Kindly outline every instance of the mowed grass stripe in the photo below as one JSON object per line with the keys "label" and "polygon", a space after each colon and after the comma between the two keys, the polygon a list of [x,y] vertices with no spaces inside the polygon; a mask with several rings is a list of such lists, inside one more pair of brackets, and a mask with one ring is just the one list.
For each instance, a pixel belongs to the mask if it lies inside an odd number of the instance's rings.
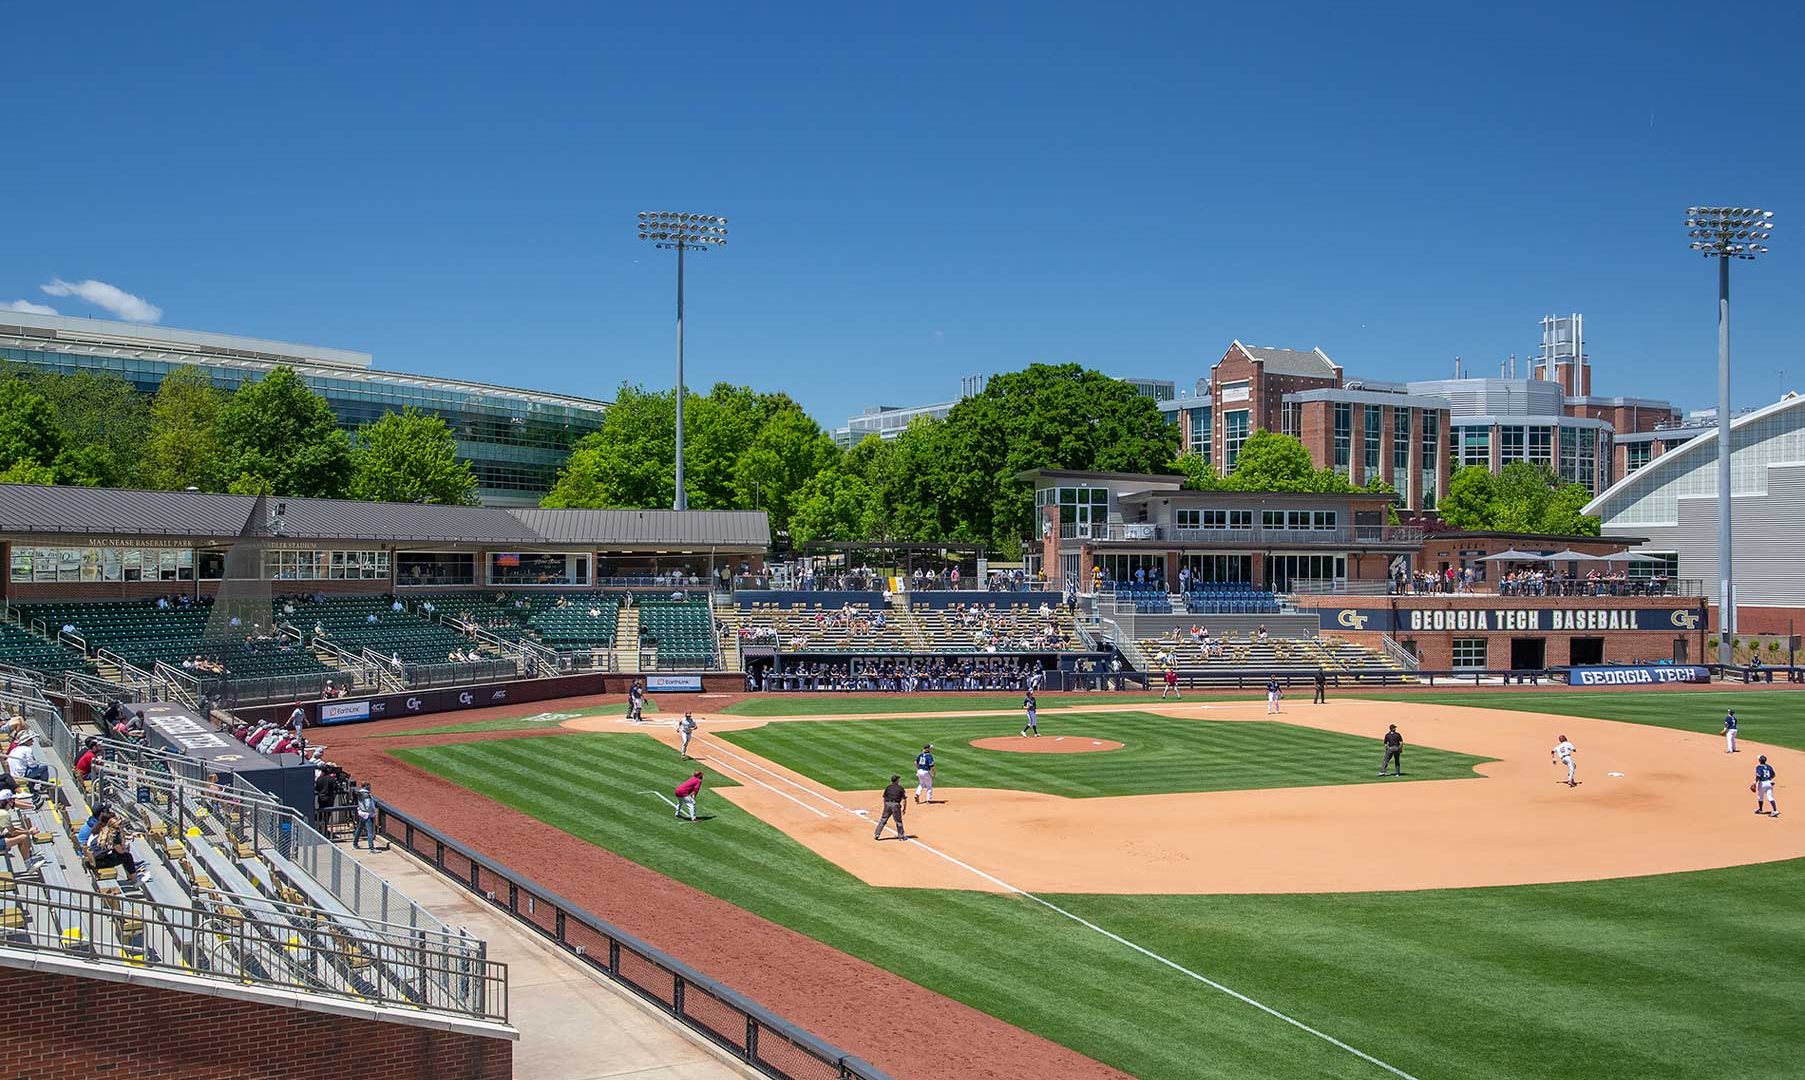
{"label": "mowed grass stripe", "polygon": [[881,788],[893,772],[913,780],[915,758],[925,743],[934,743],[937,786],[1031,791],[1068,797],[1086,797],[1291,787],[1474,777],[1473,767],[1488,759],[1425,747],[1407,747],[1405,780],[1377,779],[1381,742],[1281,723],[1185,719],[1135,712],[1043,716],[1041,739],[1106,739],[1124,743],[1122,749],[1074,754],[1032,754],[971,747],[973,739],[1018,734],[1023,721],[1015,718],[944,717],[775,724],[718,734],[724,740],[841,791]]}
{"label": "mowed grass stripe", "polygon": [[[396,751],[396,756],[448,777],[550,824],[999,1017],[1140,1075],[1151,1077],[1298,1075],[1357,1078],[1371,1075],[1372,1067],[1213,991],[1201,988],[1108,940],[1019,897],[943,890],[879,890],[867,886],[725,800],[704,795],[702,809],[717,817],[698,826],[674,821],[665,805],[638,791],[669,788],[683,771],[670,750],[643,735],[572,735],[554,740],[455,745]],[[1199,1072],[1198,1040],[1207,1041],[1212,1066]],[[553,759],[580,748],[580,761],[555,765]],[[1149,1041],[1141,1025],[1153,1025],[1166,1036]]]}
{"label": "mowed grass stripe", "polygon": [[1698,691],[1675,689],[1644,691],[1587,691],[1583,690],[1524,692],[1503,691],[1379,693],[1348,696],[1379,697],[1412,703],[1437,704],[1572,716],[1595,717],[1711,734],[1720,733],[1725,712],[1732,708],[1737,712],[1741,738],[1805,751],[1805,690],[1728,690]]}
{"label": "mowed grass stripe", "polygon": [[[867,694],[834,692],[821,692],[808,694],[760,696],[749,697],[720,710],[717,714],[753,717],[925,713],[1020,710],[1023,693],[940,693],[936,692]],[[1098,692],[1090,694],[1064,694],[1040,698],[1042,712],[1086,705],[1125,706],[1158,702],[1159,694],[1115,693]]]}

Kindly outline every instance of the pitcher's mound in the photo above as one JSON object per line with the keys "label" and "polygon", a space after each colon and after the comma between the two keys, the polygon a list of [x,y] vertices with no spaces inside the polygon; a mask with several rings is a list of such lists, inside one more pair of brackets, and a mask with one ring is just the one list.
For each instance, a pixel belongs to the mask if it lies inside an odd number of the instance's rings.
{"label": "pitcher's mound", "polygon": [[1121,749],[1124,744],[1111,740],[1080,737],[1043,735],[1038,737],[1007,736],[984,738],[972,741],[971,746],[981,749],[1029,753],[1070,754],[1108,751]]}

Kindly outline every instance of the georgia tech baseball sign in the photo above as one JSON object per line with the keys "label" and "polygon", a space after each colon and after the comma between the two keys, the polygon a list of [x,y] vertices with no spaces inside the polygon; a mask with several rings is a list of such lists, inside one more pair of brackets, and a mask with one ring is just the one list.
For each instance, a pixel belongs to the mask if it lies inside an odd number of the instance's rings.
{"label": "georgia tech baseball sign", "polygon": [[1529,608],[1489,607],[1463,604],[1444,608],[1335,608],[1318,608],[1320,629],[1349,631],[1431,633],[1439,632],[1518,633],[1641,631],[1690,631],[1699,628],[1699,616],[1696,610],[1667,608],[1591,607]]}

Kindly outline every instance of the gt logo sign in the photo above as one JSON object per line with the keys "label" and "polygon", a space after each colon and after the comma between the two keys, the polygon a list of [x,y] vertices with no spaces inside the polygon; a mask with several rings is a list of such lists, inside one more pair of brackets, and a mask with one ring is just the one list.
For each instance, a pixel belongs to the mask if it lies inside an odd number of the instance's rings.
{"label": "gt logo sign", "polygon": [[1672,625],[1678,628],[1692,630],[1698,628],[1699,618],[1696,612],[1681,610],[1674,610],[1670,616]]}
{"label": "gt logo sign", "polygon": [[1353,609],[1343,609],[1338,613],[1337,622],[1339,626],[1356,630],[1364,630],[1370,617],[1358,613]]}
{"label": "gt logo sign", "polygon": [[474,697],[470,692],[461,692],[458,697],[459,704],[468,706],[474,703]]}

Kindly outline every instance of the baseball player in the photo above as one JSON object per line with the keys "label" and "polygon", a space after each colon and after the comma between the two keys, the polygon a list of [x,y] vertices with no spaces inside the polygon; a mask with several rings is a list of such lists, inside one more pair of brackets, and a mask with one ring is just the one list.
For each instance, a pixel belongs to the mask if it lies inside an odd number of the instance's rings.
{"label": "baseball player", "polygon": [[696,821],[696,801],[702,786],[703,771],[698,770],[690,777],[678,785],[674,792],[678,805],[675,817],[681,820],[686,810],[691,823]]}
{"label": "baseball player", "polygon": [[1268,714],[1275,714],[1280,712],[1279,704],[1281,693],[1279,684],[1275,677],[1270,677],[1266,687],[1268,710]]}
{"label": "baseball player", "polygon": [[1168,665],[1164,671],[1163,680],[1164,684],[1160,700],[1166,700],[1168,695],[1181,700],[1182,696],[1178,689],[1177,677],[1175,669]]}
{"label": "baseball player", "polygon": [[[1755,779],[1750,788],[1757,795],[1758,801],[1755,813],[1759,815],[1765,812],[1772,817],[1779,817],[1779,812],[1773,789],[1776,775],[1774,768],[1768,764],[1765,755],[1760,755],[1755,770]],[[1772,809],[1768,811],[1763,810],[1764,804]]]}
{"label": "baseball player", "polygon": [[635,681],[630,687],[627,720],[637,723],[643,719],[644,690],[639,682]]}
{"label": "baseball player", "polygon": [[1722,732],[1726,741],[1726,753],[1740,752],[1737,747],[1738,727],[1738,722],[1733,709],[1727,712],[1724,719]]}
{"label": "baseball player", "polygon": [[914,794],[915,803],[932,802],[935,762],[931,744],[926,744],[916,760],[916,772],[918,784]]}
{"label": "baseball player", "polygon": [[1394,723],[1383,738],[1384,752],[1381,769],[1377,776],[1386,777],[1388,767],[1395,769],[1395,775],[1402,776],[1401,753],[1403,740]]}
{"label": "baseball player", "polygon": [[676,728],[680,736],[681,743],[680,752],[683,759],[690,759],[687,751],[698,722],[687,709],[682,718],[678,723]]}
{"label": "baseball player", "polygon": [[1037,699],[1031,689],[1026,695],[1023,702],[1026,718],[1026,723],[1020,734],[1024,737],[1038,737],[1037,716]]}
{"label": "baseball player", "polygon": [[874,840],[880,840],[885,824],[893,819],[895,823],[896,832],[898,840],[906,840],[907,836],[904,827],[904,798],[905,790],[900,783],[900,774],[892,774],[889,785],[883,790],[883,810],[874,833]]}
{"label": "baseball player", "polygon": [[1566,782],[1569,787],[1577,786],[1576,773],[1576,763],[1574,759],[1577,749],[1564,734],[1560,734],[1556,746],[1551,749],[1551,764],[1565,764],[1567,771],[1567,778]]}

